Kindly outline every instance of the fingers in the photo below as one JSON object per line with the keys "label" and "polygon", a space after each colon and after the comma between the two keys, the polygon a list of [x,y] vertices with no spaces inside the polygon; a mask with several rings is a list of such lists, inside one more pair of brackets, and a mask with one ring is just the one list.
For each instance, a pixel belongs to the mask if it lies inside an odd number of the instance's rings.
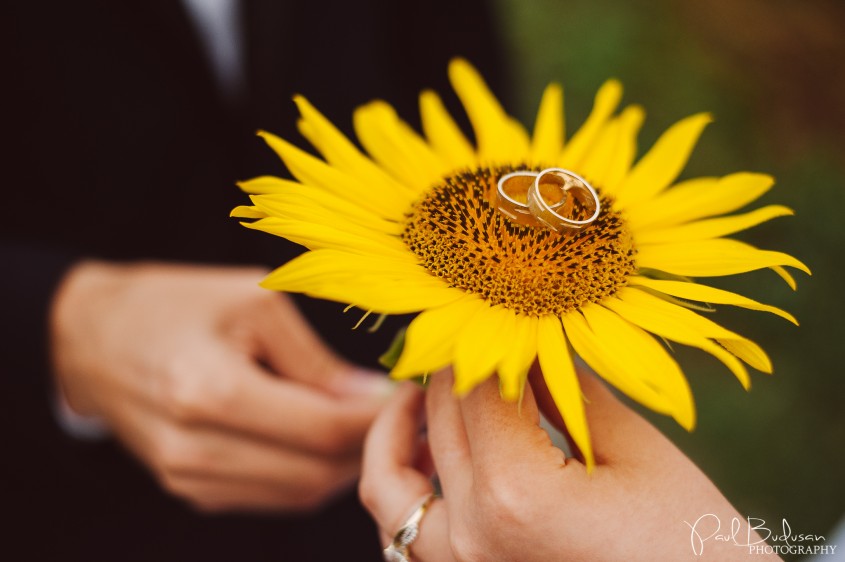
{"label": "fingers", "polygon": [[461,412],[471,446],[478,439],[487,439],[494,438],[504,443],[504,449],[511,443],[517,445],[522,442],[522,433],[538,426],[540,421],[538,407],[530,387],[526,386],[524,395],[521,402],[512,402],[504,400],[500,395],[497,377],[492,377],[479,385],[461,401]]}
{"label": "fingers", "polygon": [[546,384],[538,362],[535,361],[529,372],[528,380],[537,404],[542,415],[559,431],[564,435],[574,456],[583,462],[584,460],[583,456],[572,439],[570,435],[560,412]]}
{"label": "fingers", "polygon": [[671,457],[669,450],[675,449],[671,442],[633,409],[625,404],[594,374],[585,371],[580,374],[579,378],[587,404],[586,413],[598,462],[603,458],[605,464],[612,462],[624,462],[630,464],[639,461],[651,462],[652,460]]}
{"label": "fingers", "polygon": [[[577,372],[579,381],[585,402],[585,411],[590,432],[592,445],[596,461],[599,465],[650,457],[658,453],[669,442],[653,426],[616,397],[612,391],[597,376],[587,369],[578,367]],[[546,417],[557,427],[567,434],[562,418],[546,387],[542,373],[538,370],[532,370],[529,379],[541,409]]]}
{"label": "fingers", "polygon": [[545,430],[541,428],[538,408],[530,387],[526,385],[524,396],[521,403],[504,401],[500,395],[497,380],[491,378],[478,386],[460,402],[461,412],[471,452],[473,471],[477,478],[485,478],[493,473],[500,473],[504,467],[524,466],[529,472],[539,467],[562,465],[565,461],[562,451],[554,446]]}
{"label": "fingers", "polygon": [[409,506],[430,494],[434,490],[428,478],[413,468],[418,450],[423,400],[423,392],[412,383],[405,383],[399,389],[392,400],[373,424],[366,440],[362,466],[362,476],[359,489],[362,501],[377,521],[380,527],[389,534],[398,530]]}
{"label": "fingers", "polygon": [[136,408],[126,413],[116,431],[133,452],[149,466],[165,489],[201,508],[216,510],[226,510],[252,507],[302,511],[315,509],[342,491],[351,488],[359,473],[360,458],[357,454],[342,458],[307,454],[273,445],[262,439],[255,439],[245,434],[199,426],[181,426],[144,408]]}
{"label": "fingers", "polygon": [[199,511],[214,513],[244,512],[249,513],[262,512],[291,512],[298,513],[315,511],[335,497],[324,493],[306,493],[302,487],[274,487],[247,481],[234,481],[224,479],[176,476],[163,482],[164,488],[170,493],[184,500]]}
{"label": "fingers", "polygon": [[237,400],[233,401],[229,422],[245,430],[263,434],[293,447],[325,454],[340,454],[359,449],[371,424],[389,397],[387,393],[376,397],[363,397],[359,399],[339,399],[298,383],[261,376],[252,376],[242,384]]}
{"label": "fingers", "polygon": [[218,473],[214,470],[195,466],[189,457],[181,457],[185,460],[173,459],[184,464],[168,465],[166,470],[153,468],[160,482],[166,490],[203,510],[218,511],[264,510],[301,512],[316,510],[347,490],[351,490],[357,477],[358,459],[340,467],[336,462],[323,459],[300,459],[283,466],[283,471],[276,472],[271,480],[264,475],[253,477],[253,471],[258,465],[242,465],[246,470],[236,477],[229,473]]}
{"label": "fingers", "polygon": [[317,384],[319,375],[334,372],[342,362],[324,343],[301,314],[294,303],[286,294],[269,295],[248,320],[255,323],[255,331],[251,336],[255,338],[262,356],[277,373],[306,382]]}
{"label": "fingers", "polygon": [[264,437],[277,444],[323,455],[341,455],[360,449],[368,427],[386,401],[387,396],[340,399],[309,386],[272,376],[245,356],[219,345],[204,345],[202,351],[186,349],[186,361],[173,362],[158,378],[158,384],[151,389],[150,406],[162,409],[177,423],[219,427]]}
{"label": "fingers", "polygon": [[254,346],[258,354],[278,374],[337,395],[364,395],[389,393],[391,384],[383,374],[353,366],[336,355],[323,341],[301,314],[292,300],[287,295],[278,294],[267,300],[246,319],[255,328],[239,335],[255,338]]}
{"label": "fingers", "polygon": [[302,489],[307,495],[310,490],[346,488],[358,477],[361,457],[357,454],[340,457],[304,453],[296,450],[283,448],[265,441],[223,431],[203,428],[180,429],[166,433],[158,442],[155,451],[167,472],[192,477],[214,477],[230,480],[244,480],[276,487],[283,486]]}
{"label": "fingers", "polygon": [[[381,531],[382,542],[385,546],[390,543],[396,533],[434,489],[427,477],[413,467],[419,454],[420,430],[423,401],[423,392],[414,383],[404,383],[397,391],[394,397],[375,421],[366,440],[359,491],[362,502],[376,521]],[[448,520],[443,500],[434,500],[419,523],[419,535],[411,548],[415,560],[435,562],[452,560],[449,544]]]}
{"label": "fingers", "polygon": [[444,497],[448,498],[449,506],[465,505],[472,488],[472,479],[470,447],[464,426],[459,400],[452,392],[453,378],[451,369],[446,369],[431,376],[426,393],[426,404],[428,431],[428,437],[431,453],[440,482]]}

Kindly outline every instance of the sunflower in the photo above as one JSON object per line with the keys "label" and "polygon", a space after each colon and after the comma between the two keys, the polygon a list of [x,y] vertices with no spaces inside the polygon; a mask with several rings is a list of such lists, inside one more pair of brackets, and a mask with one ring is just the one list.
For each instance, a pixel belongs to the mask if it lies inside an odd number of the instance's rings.
{"label": "sunflower", "polygon": [[[543,94],[532,136],[505,112],[476,70],[463,59],[449,65],[449,78],[468,115],[477,140],[475,147],[456,125],[436,93],[427,90],[419,96],[423,135],[417,133],[386,103],[378,100],[356,109],[353,124],[364,153],[300,95],[294,99],[300,111],[299,130],[322,156],[318,158],[271,134],[259,132],[298,181],[263,176],[239,184],[253,202],[232,211],[248,227],[284,237],[310,250],[271,273],[261,284],[267,288],[342,302],[379,314],[419,313],[407,328],[402,353],[390,375],[402,380],[453,365],[456,393],[462,394],[497,373],[503,399],[519,399],[530,367],[537,359],[550,392],[589,468],[594,464],[583,399],[572,361],[575,353],[610,384],[649,408],[672,417],[687,430],[695,425],[695,411],[689,385],[667,346],[669,341],[698,348],[720,359],[747,389],[751,381],[744,363],[769,374],[773,366],[759,345],[696,313],[696,302],[731,305],[773,313],[796,323],[789,313],[736,294],[694,282],[692,278],[722,276],[770,267],[794,289],[796,283],[784,265],[810,273],[803,263],[784,253],[760,249],[723,237],[793,211],[777,204],[725,217],[761,196],[774,184],[770,176],[747,172],[675,182],[711,116],[698,113],[675,124],[635,163],[637,137],[645,112],[635,104],[616,112],[623,91],[618,81],[607,81],[598,91],[592,111],[578,131],[564,144],[563,89],[552,83]],[[550,168],[569,169],[593,184],[601,202],[601,213],[590,226],[570,234],[516,223],[499,211],[496,204],[497,181],[509,172]]]}

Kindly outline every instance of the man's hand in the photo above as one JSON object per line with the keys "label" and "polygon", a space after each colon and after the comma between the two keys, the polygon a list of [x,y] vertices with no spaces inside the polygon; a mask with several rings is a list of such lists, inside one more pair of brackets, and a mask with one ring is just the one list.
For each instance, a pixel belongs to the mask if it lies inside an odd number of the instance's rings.
{"label": "man's hand", "polygon": [[101,417],[119,439],[153,471],[163,487],[202,510],[308,510],[316,508],[351,485],[358,476],[363,437],[391,391],[391,384],[381,376],[345,363],[323,344],[287,297],[260,289],[256,284],[264,273],[261,269],[196,267],[151,264],[120,266],[88,261],[73,268],[60,287],[53,306],[52,325],[53,356],[57,383],[72,409],[81,414]]}

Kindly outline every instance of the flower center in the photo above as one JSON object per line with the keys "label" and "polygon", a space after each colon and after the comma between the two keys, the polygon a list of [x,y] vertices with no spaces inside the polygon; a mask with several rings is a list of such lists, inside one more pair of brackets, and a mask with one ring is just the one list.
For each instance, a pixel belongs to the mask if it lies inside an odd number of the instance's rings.
{"label": "flower center", "polygon": [[598,218],[582,230],[560,233],[545,228],[520,225],[510,220],[496,208],[495,201],[498,178],[516,169],[509,168],[487,168],[456,174],[434,188],[415,204],[408,215],[402,239],[421,260],[426,269],[452,286],[481,296],[493,305],[499,304],[525,315],[565,314],[591,302],[598,303],[616,293],[636,271],[633,241],[621,216],[611,209],[611,202],[600,194],[602,210]]}

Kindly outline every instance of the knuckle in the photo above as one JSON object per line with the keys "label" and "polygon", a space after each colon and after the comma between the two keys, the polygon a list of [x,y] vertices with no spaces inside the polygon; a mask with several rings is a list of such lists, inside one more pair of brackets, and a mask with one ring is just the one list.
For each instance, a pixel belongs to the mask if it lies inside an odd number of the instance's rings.
{"label": "knuckle", "polygon": [[158,440],[154,447],[154,465],[162,478],[179,481],[175,478],[181,475],[195,472],[205,465],[204,456],[194,441],[176,432],[168,432]]}
{"label": "knuckle", "polygon": [[354,449],[356,444],[360,445],[351,433],[351,428],[349,423],[337,416],[326,416],[320,423],[319,430],[315,437],[315,445],[320,453],[329,456],[337,456],[345,454]]}
{"label": "knuckle", "polygon": [[358,496],[361,503],[368,511],[372,512],[376,506],[378,495],[378,488],[370,475],[365,472],[359,481],[358,488]]}
{"label": "knuckle", "polygon": [[183,485],[183,481],[171,473],[164,471],[159,471],[158,475],[158,481],[163,490],[177,497],[185,497],[187,493]]}
{"label": "knuckle", "polygon": [[385,490],[382,482],[378,482],[378,476],[364,472],[358,482],[358,494],[361,504],[372,514],[380,514],[384,509],[385,503],[389,498],[385,498]]}
{"label": "knuckle", "polygon": [[163,472],[158,475],[158,481],[163,490],[173,496],[183,500],[192,505],[201,500],[196,497],[190,484],[190,480],[179,475],[167,472]]}
{"label": "knuckle", "polygon": [[198,382],[194,371],[187,360],[181,357],[176,357],[169,361],[160,376],[160,398],[163,405],[174,418],[181,421],[192,421],[200,417],[203,406],[203,388]]}
{"label": "knuckle", "polygon": [[525,499],[530,496],[519,483],[509,482],[490,483],[484,486],[484,493],[477,495],[483,522],[493,528],[522,529],[528,522],[524,521],[527,511],[525,507]]}
{"label": "knuckle", "polygon": [[449,532],[449,542],[454,558],[459,562],[479,562],[483,559],[479,542],[469,533],[453,529]]}
{"label": "knuckle", "polygon": [[304,479],[304,489],[309,491],[316,495],[323,494],[328,494],[337,484],[339,477],[339,470],[328,463],[320,463],[310,469],[308,474]]}
{"label": "knuckle", "polygon": [[229,408],[237,391],[236,378],[225,376],[206,376],[194,362],[188,359],[179,357],[170,361],[161,376],[161,401],[170,414],[177,420],[184,422],[204,421]]}
{"label": "knuckle", "polygon": [[298,495],[298,502],[301,508],[308,510],[322,507],[342,489],[352,482],[347,470],[332,463],[321,463],[311,468],[307,476],[302,478]]}

